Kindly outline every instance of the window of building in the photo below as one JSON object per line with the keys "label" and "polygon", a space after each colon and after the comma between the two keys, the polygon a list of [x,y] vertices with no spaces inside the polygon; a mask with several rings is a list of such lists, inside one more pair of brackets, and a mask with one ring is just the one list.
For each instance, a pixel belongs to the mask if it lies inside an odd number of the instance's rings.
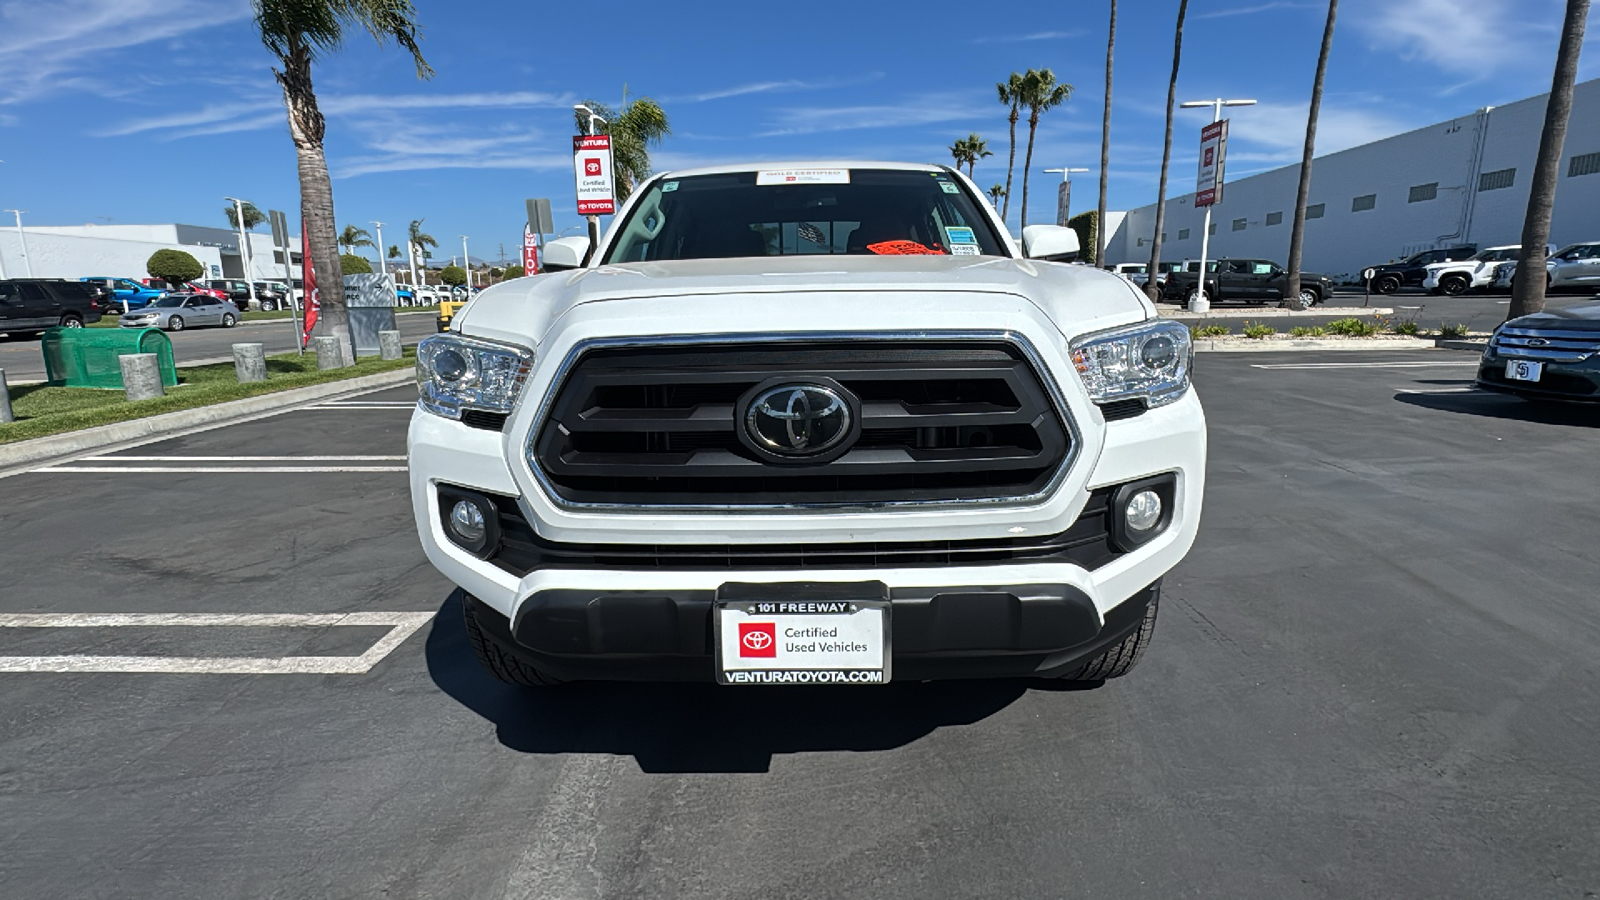
{"label": "window of building", "polygon": [[1236,232],[1245,230],[1247,226],[1247,219],[1243,218],[1239,218],[1232,220],[1231,230]]}
{"label": "window of building", "polygon": [[1352,212],[1368,211],[1374,209],[1376,204],[1376,194],[1369,194],[1355,197],[1352,202]]}
{"label": "window of building", "polygon": [[1179,241],[1189,239],[1191,230],[1186,228],[1179,230],[1178,237]]}
{"label": "window of building", "polygon": [[1283,214],[1281,211],[1273,212],[1267,214],[1265,222],[1265,226],[1273,226],[1281,224],[1283,220]]}
{"label": "window of building", "polygon": [[1212,223],[1209,227],[1208,231],[1208,235],[1215,235],[1217,227],[1217,223]]}
{"label": "window of building", "polygon": [[1306,219],[1318,219],[1323,217],[1325,213],[1325,204],[1316,204],[1314,205],[1308,205],[1306,211]]}
{"label": "window of building", "polygon": [[1409,189],[1408,202],[1413,203],[1433,200],[1437,198],[1438,182],[1431,183],[1413,186]]}
{"label": "window of building", "polygon": [[1513,187],[1516,170],[1514,167],[1491,172],[1481,173],[1478,188],[1479,192]]}
{"label": "window of building", "polygon": [[1575,177],[1600,173],[1600,152],[1581,155],[1576,155],[1571,158],[1569,165],[1568,177]]}

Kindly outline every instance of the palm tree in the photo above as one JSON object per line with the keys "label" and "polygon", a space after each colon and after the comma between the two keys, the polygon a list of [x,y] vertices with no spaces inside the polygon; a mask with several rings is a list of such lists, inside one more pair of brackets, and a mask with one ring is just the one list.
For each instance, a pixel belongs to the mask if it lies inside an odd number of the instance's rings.
{"label": "palm tree", "polygon": [[338,337],[344,350],[350,353],[348,316],[342,290],[342,274],[337,248],[332,192],[323,146],[326,127],[312,84],[312,64],[322,55],[338,49],[348,29],[363,28],[382,45],[391,39],[412,56],[418,79],[428,79],[434,74],[419,52],[417,14],[411,0],[252,0],[255,22],[263,43],[281,67],[272,70],[283,92],[289,128],[296,151],[301,198],[301,222],[311,262],[317,267],[320,310],[314,332]]}
{"label": "palm tree", "polygon": [[1006,193],[1005,188],[999,184],[994,184],[989,188],[987,192],[993,203],[998,204],[1002,198]]}
{"label": "palm tree", "polygon": [[955,141],[948,149],[955,163],[958,170],[967,164],[969,155],[969,149],[967,139],[961,138]]}
{"label": "palm tree", "polygon": [[416,283],[417,274],[416,269],[416,264],[419,259],[425,261],[430,255],[427,248],[432,247],[436,248],[440,245],[433,236],[421,231],[422,219],[417,219],[410,222],[408,229],[408,246],[411,257],[411,264],[413,283]]}
{"label": "palm tree", "polygon": [[[1165,136],[1156,207],[1151,259],[1147,270],[1151,275],[1145,287],[1147,295],[1153,302],[1158,296],[1159,288],[1154,277],[1160,270],[1159,266],[1164,226],[1166,189],[1171,149],[1176,86],[1181,59],[1182,34],[1188,0],[1180,0],[1174,42],[1174,53],[1167,102]],[[1199,282],[1203,287],[1205,273],[1199,274]]]}
{"label": "palm tree", "polygon": [[967,161],[969,178],[973,177],[976,161],[995,155],[987,148],[987,141],[974,132],[966,139],[967,151]]}
{"label": "palm tree", "polygon": [[236,231],[239,227],[239,214],[242,210],[245,231],[250,231],[266,220],[266,216],[250,202],[244,200],[237,209],[231,202],[225,208],[225,213],[230,226]]}
{"label": "palm tree", "polygon": [[339,235],[338,240],[343,253],[351,253],[357,247],[375,247],[369,232],[354,225],[346,225]]}
{"label": "palm tree", "polygon": [[1291,310],[1306,310],[1311,306],[1301,295],[1301,266],[1306,207],[1308,203],[1316,134],[1325,77],[1337,12],[1338,0],[1329,0],[1329,7],[1311,95],[1302,160],[1287,263],[1285,298]]}
{"label": "palm tree", "polygon": [[1110,0],[1110,19],[1106,60],[1105,95],[1103,112],[1101,157],[1097,213],[1096,246],[1094,250],[1094,263],[1097,268],[1104,268],[1106,238],[1102,230],[1107,216],[1107,197],[1109,166],[1109,131],[1111,118],[1113,55],[1115,42],[1117,11],[1117,0]]}
{"label": "palm tree", "polygon": [[[583,103],[605,121],[597,123],[597,133],[611,135],[613,166],[617,187],[617,200],[620,204],[629,197],[634,186],[646,179],[652,172],[649,153],[650,146],[659,146],[663,138],[671,134],[668,117],[656,101],[644,96],[629,102],[624,87],[624,98],[620,111],[589,99]],[[586,113],[575,109],[575,118],[580,132],[586,132],[590,121]]]}
{"label": "palm tree", "polygon": [[397,260],[401,257],[399,246],[391,244],[387,250],[386,258],[390,260]]}
{"label": "palm tree", "polygon": [[1542,311],[1545,305],[1546,281],[1544,277],[1529,277],[1543,274],[1560,161],[1572,105],[1573,88],[1590,4],[1589,0],[1568,0],[1548,103],[1532,180],[1508,319]]}
{"label": "palm tree", "polygon": [[996,84],[999,102],[1010,107],[1008,115],[1009,131],[1009,154],[1004,196],[1005,201],[1002,213],[1003,220],[1008,216],[1009,204],[1015,159],[1016,127],[1020,114],[1022,85],[1024,76],[1014,71],[1006,81]]}
{"label": "palm tree", "polygon": [[1073,89],[1071,85],[1058,83],[1051,69],[1031,70],[1024,76],[1023,91],[1021,101],[1029,110],[1028,124],[1029,128],[1027,152],[1025,158],[1020,227],[1026,228],[1027,207],[1031,170],[1031,160],[1039,117],[1043,112],[1062,104],[1070,98]]}

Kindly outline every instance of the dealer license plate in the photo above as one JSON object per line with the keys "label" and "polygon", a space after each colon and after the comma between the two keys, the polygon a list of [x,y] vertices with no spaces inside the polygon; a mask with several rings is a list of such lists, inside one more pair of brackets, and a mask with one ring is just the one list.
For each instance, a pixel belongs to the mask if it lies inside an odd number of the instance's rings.
{"label": "dealer license plate", "polygon": [[1542,374],[1543,363],[1535,361],[1512,360],[1506,362],[1505,377],[1509,380],[1532,382],[1538,382]]}
{"label": "dealer license plate", "polygon": [[889,603],[881,601],[804,600],[776,601],[718,601],[714,620],[717,681],[722,684],[886,684],[890,679]]}

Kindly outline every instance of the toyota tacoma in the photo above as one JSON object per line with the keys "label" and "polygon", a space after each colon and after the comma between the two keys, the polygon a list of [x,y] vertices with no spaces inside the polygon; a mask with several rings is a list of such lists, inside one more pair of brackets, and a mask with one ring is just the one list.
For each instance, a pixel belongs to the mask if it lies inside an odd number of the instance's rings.
{"label": "toyota tacoma", "polygon": [[638,186],[590,257],[551,242],[550,263],[574,268],[508,282],[479,293],[417,351],[419,401],[408,432],[410,481],[416,525],[428,559],[459,588],[468,639],[480,662],[501,681],[532,686],[582,679],[715,681],[724,684],[873,684],[909,679],[1033,676],[1093,681],[1124,675],[1149,644],[1164,577],[1190,550],[1200,518],[1206,455],[1205,416],[1191,383],[1191,339],[1123,278],[1090,267],[1038,261],[1078,250],[1070,228],[1028,226],[1020,249],[974,183],[947,166],[831,162],[718,167],[655,175]]}

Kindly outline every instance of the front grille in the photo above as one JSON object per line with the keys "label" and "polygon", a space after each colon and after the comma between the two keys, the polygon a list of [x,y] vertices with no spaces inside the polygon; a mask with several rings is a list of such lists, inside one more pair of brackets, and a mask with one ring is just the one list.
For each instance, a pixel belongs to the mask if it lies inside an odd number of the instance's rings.
{"label": "front grille", "polygon": [[1499,355],[1511,358],[1536,360],[1568,364],[1580,362],[1600,351],[1600,331],[1568,330],[1549,328],[1530,328],[1502,327],[1492,341]]}
{"label": "front grille", "polygon": [[1109,501],[1115,487],[1094,490],[1076,522],[1065,532],[1049,536],[956,541],[882,542],[773,545],[648,545],[555,544],[539,538],[521,512],[514,497],[495,496],[501,537],[500,550],[488,561],[518,577],[542,569],[648,569],[661,570],[856,569],[1040,562],[1070,562],[1092,570],[1122,555],[1110,539]]}
{"label": "front grille", "polygon": [[[1071,438],[1032,365],[1017,344],[994,341],[801,342],[589,349],[561,383],[532,444],[531,457],[559,498],[576,503],[640,506],[840,505],[1017,498],[1043,492],[1068,455]],[[771,378],[831,378],[860,400],[861,436],[843,455],[824,463],[796,464],[764,460],[739,438],[738,403],[753,387]]]}

